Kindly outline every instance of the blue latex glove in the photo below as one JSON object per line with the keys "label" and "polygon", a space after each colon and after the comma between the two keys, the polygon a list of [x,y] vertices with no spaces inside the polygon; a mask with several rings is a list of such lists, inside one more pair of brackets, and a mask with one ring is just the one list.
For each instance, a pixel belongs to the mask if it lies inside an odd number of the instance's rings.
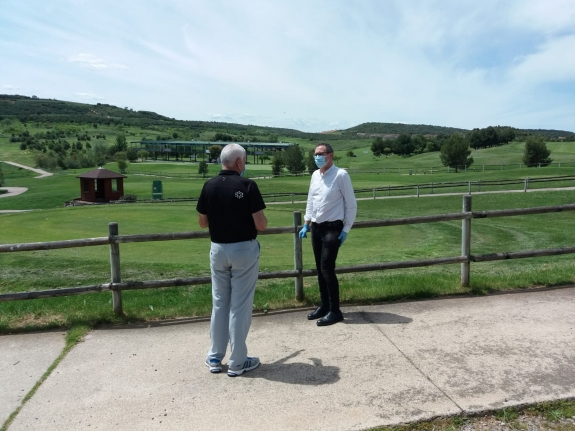
{"label": "blue latex glove", "polygon": [[307,235],[306,235],[309,230],[309,228],[308,224],[304,224],[302,228],[299,233],[299,237],[300,239],[307,238]]}
{"label": "blue latex glove", "polygon": [[343,231],[342,231],[338,237],[339,240],[341,240],[340,245],[340,247],[343,246],[344,243],[347,237],[347,233]]}

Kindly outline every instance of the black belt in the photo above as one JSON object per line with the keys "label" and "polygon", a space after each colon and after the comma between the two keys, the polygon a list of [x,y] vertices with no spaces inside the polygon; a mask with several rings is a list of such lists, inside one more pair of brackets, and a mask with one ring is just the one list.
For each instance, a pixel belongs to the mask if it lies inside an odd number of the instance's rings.
{"label": "black belt", "polygon": [[338,220],[334,221],[328,221],[320,223],[318,223],[314,222],[314,225],[316,225],[319,227],[328,227],[335,228],[342,227],[343,225],[343,221],[341,220]]}

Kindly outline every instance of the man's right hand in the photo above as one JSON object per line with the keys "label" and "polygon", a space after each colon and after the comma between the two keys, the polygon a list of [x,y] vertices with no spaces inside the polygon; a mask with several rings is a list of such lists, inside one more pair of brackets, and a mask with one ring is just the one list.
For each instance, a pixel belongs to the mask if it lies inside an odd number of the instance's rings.
{"label": "man's right hand", "polygon": [[307,238],[307,235],[306,235],[309,230],[309,228],[308,224],[304,224],[302,228],[299,232],[299,237],[300,239]]}

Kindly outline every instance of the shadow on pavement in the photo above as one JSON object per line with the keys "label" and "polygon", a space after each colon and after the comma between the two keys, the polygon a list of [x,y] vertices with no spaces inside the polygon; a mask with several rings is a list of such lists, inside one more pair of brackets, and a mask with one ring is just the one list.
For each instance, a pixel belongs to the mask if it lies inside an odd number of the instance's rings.
{"label": "shadow on pavement", "polygon": [[370,311],[363,311],[359,312],[350,312],[344,314],[344,324],[406,324],[410,323],[414,320],[411,318],[391,313]]}
{"label": "shadow on pavement", "polygon": [[266,380],[299,385],[312,385],[316,386],[335,383],[340,380],[340,368],[333,366],[324,366],[321,359],[315,358],[307,358],[309,362],[302,362],[286,363],[288,360],[300,355],[305,350],[299,350],[284,358],[270,364],[262,363],[257,369],[252,372],[245,374],[244,378],[261,378]]}

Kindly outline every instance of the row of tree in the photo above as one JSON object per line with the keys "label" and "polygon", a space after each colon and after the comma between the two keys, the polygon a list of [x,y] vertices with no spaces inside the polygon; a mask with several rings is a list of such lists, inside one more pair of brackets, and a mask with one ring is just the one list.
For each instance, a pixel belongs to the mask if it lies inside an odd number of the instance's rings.
{"label": "row of tree", "polygon": [[422,135],[411,136],[410,134],[400,134],[397,138],[390,140],[385,140],[381,137],[376,137],[371,146],[371,151],[376,157],[380,157],[382,155],[389,156],[391,153],[402,156],[408,156],[414,154],[420,154],[426,152],[439,151],[442,142],[445,138],[444,134],[433,138],[427,138]]}
{"label": "row of tree", "polygon": [[[440,159],[443,165],[455,169],[456,173],[461,168],[467,168],[473,164],[474,160],[470,155],[471,151],[469,141],[462,135],[457,133],[451,135],[441,147]],[[529,167],[540,166],[546,166],[551,163],[550,157],[551,152],[547,147],[545,142],[541,136],[530,136],[526,141],[522,162]]]}
{"label": "row of tree", "polygon": [[[381,137],[376,137],[372,143],[371,150],[375,157],[379,157],[382,155],[388,156],[391,154],[402,156],[408,156],[427,152],[440,151],[443,145],[450,137],[445,135],[427,136],[419,134],[413,136],[404,132],[394,139],[385,140]],[[473,149],[476,149],[497,146],[511,142],[516,136],[515,128],[498,126],[496,127],[490,126],[483,129],[474,129],[464,137]]]}
{"label": "row of tree", "polygon": [[[26,148],[37,150],[34,155],[36,167],[43,169],[54,170],[58,168],[65,170],[68,169],[87,168],[101,166],[111,161],[116,161],[121,172],[124,173],[128,165],[128,161],[135,162],[138,157],[137,151],[133,148],[128,148],[127,140],[124,135],[118,135],[113,145],[107,147],[104,143],[98,142],[92,145],[88,142],[83,146],[81,141],[71,144],[65,140],[61,140],[44,142],[38,147],[36,143]],[[24,142],[20,144],[20,149],[26,149]]]}
{"label": "row of tree", "polygon": [[502,127],[498,126],[496,127],[490,126],[483,129],[474,128],[467,136],[467,140],[469,141],[471,148],[476,149],[493,147],[508,143],[514,140],[516,136],[516,130],[510,127]]}

